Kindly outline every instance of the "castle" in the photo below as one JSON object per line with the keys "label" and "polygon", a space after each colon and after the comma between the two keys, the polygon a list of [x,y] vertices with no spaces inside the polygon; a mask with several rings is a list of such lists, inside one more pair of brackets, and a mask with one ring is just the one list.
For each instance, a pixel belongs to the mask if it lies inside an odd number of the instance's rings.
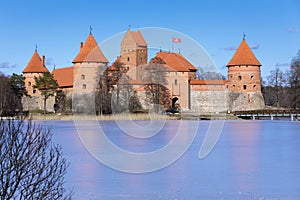
{"label": "castle", "polygon": [[[126,84],[130,86],[134,93],[139,98],[142,108],[150,108],[151,104],[146,100],[148,99],[145,88],[146,83],[140,79],[145,74],[142,70],[152,65],[162,66],[165,80],[163,84],[168,91],[168,105],[163,105],[165,108],[174,106],[174,102],[180,106],[181,110],[186,110],[203,113],[228,112],[239,110],[255,110],[264,108],[264,100],[261,91],[261,87],[260,70],[261,64],[255,56],[244,38],[231,59],[227,64],[228,72],[228,80],[200,80],[196,78],[197,68],[192,64],[180,53],[158,51],[155,56],[148,63],[148,50],[147,43],[140,31],[135,31],[128,30],[125,35],[121,43],[120,54],[116,60],[116,62],[109,66],[109,62],[95,40],[91,32],[84,43],[80,42],[80,51],[73,61],[73,65],[68,67],[55,69],[51,72],[59,85],[59,90],[68,94],[69,96],[97,90],[99,86],[99,77],[104,73],[109,73],[113,74],[121,68],[115,67],[116,63],[121,63],[123,70],[121,74],[127,74],[130,79]],[[26,88],[30,97],[23,98],[23,107],[28,110],[35,109],[42,109],[42,98],[39,91],[33,88],[35,76],[39,76],[44,72],[48,72],[45,62],[45,56],[40,57],[36,49],[27,66],[23,70]],[[51,98],[47,100],[47,110],[52,112],[55,98]],[[116,90],[118,83],[112,81],[112,88]],[[112,95],[112,99],[117,98]],[[122,84],[121,80],[118,84]]]}

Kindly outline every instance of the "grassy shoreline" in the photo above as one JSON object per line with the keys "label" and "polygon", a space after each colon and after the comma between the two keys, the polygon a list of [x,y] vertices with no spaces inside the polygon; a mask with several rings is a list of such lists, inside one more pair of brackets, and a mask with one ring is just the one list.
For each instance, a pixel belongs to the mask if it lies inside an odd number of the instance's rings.
{"label": "grassy shoreline", "polygon": [[90,119],[95,120],[179,120],[181,119],[180,115],[166,115],[150,114],[152,115],[146,114],[141,114],[123,113],[125,114],[98,115],[99,116],[93,115],[69,115],[49,114],[44,115],[42,114],[30,114],[26,117],[27,119],[40,120],[72,120],[76,119],[77,120],[86,120]]}
{"label": "grassy shoreline", "polygon": [[111,114],[109,115],[97,115],[99,116],[93,115],[69,115],[55,114],[55,113],[43,115],[44,114],[30,113],[25,119],[42,120],[75,120],[73,119],[80,120],[90,120],[88,119],[97,120],[151,120],[237,120],[238,118],[232,115],[224,114],[212,114],[208,113],[204,114],[191,113],[185,114],[178,114],[170,115],[160,114],[150,113],[152,114],[144,113],[136,113],[138,114],[130,113]]}

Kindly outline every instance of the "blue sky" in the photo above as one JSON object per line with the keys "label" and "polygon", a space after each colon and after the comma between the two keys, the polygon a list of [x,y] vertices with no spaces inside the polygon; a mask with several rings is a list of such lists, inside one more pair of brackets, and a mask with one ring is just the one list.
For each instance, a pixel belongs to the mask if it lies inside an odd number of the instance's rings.
{"label": "blue sky", "polygon": [[24,1],[8,0],[0,0],[0,7],[0,37],[1,44],[0,53],[0,70],[6,74],[21,73],[33,54],[37,43],[39,55],[46,55],[48,67],[51,71],[55,63],[57,68],[70,66],[73,59],[77,54],[79,49],[79,42],[84,41],[89,33],[89,26],[92,25],[94,35],[99,44],[113,35],[127,30],[130,24],[132,29],[146,27],[161,27],[178,31],[190,37],[199,43],[209,54],[220,71],[226,75],[226,65],[234,53],[234,50],[240,43],[245,32],[247,41],[262,64],[262,77],[266,76],[270,70],[275,69],[276,66],[284,70],[288,68],[290,62],[300,48],[300,0],[273,1],[269,0],[236,1],[232,0],[223,1],[215,0],[205,1],[197,0],[193,1],[189,0],[181,1],[177,0],[167,1],[158,0],[122,1],[113,0],[107,1],[71,0],[60,1],[56,0],[46,1],[28,0]]}

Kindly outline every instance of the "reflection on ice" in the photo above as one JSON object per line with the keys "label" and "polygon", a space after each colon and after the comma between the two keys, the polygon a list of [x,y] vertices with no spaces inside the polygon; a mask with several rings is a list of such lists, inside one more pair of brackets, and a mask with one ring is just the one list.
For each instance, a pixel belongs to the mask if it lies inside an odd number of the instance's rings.
{"label": "reflection on ice", "polygon": [[[46,126],[52,126],[55,142],[60,143],[63,147],[64,152],[70,163],[69,171],[67,175],[67,186],[74,187],[75,199],[103,199],[107,200],[124,199],[136,200],[141,199],[157,200],[168,199],[277,199],[288,199],[293,200],[300,199],[300,123],[296,122],[262,121],[226,121],[219,140],[210,154],[201,160],[197,157],[209,125],[209,121],[200,121],[195,139],[187,151],[174,164],[154,172],[138,174],[125,173],[110,168],[95,159],[82,144],[73,121],[39,121]],[[138,153],[149,152],[161,149],[173,140],[176,134],[180,121],[166,121],[163,129],[157,134],[149,138],[136,138],[123,133],[114,121],[103,121],[99,123],[106,132],[107,139],[120,148]],[[181,142],[191,141],[189,128],[194,125],[192,121],[184,121],[184,125],[182,141],[177,141],[176,145],[180,146]],[[120,157],[116,162],[123,162],[130,166],[138,166],[142,168],[152,163],[142,162],[129,162],[125,159]],[[93,140],[96,149],[100,141]],[[167,154],[176,153],[176,147]],[[110,151],[107,151],[107,156],[112,156]],[[162,155],[161,160],[168,159]],[[86,127],[88,131],[94,127]]]}

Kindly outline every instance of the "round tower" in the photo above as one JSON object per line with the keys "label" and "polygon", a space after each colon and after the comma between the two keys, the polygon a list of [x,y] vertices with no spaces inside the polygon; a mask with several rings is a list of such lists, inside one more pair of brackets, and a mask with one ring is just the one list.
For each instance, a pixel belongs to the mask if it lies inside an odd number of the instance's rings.
{"label": "round tower", "polygon": [[42,75],[43,72],[49,72],[47,68],[45,66],[45,56],[42,56],[42,60],[40,57],[36,49],[33,55],[28,64],[23,71],[23,75],[25,78],[25,84],[28,95],[33,96],[39,96],[41,92],[34,88],[32,87],[36,84],[35,83],[34,77],[38,77],[38,76]]}
{"label": "round tower", "polygon": [[73,81],[74,79],[73,88],[78,92],[90,92],[94,90],[97,86],[99,79],[100,75],[106,69],[108,61],[101,50],[91,32],[84,43],[80,42],[80,51],[73,61],[74,66],[73,67]]}
{"label": "round tower", "polygon": [[228,87],[230,91],[235,92],[261,92],[261,74],[260,69],[261,63],[257,59],[251,50],[249,46],[244,38],[235,53],[232,58],[227,65],[228,69]]}
{"label": "round tower", "polygon": [[241,43],[232,58],[227,65],[228,69],[228,78],[227,87],[230,91],[229,96],[229,110],[233,111],[254,110],[264,109],[265,106],[263,96],[261,90],[261,74],[260,70],[261,64],[257,59],[246,42],[244,37]]}

